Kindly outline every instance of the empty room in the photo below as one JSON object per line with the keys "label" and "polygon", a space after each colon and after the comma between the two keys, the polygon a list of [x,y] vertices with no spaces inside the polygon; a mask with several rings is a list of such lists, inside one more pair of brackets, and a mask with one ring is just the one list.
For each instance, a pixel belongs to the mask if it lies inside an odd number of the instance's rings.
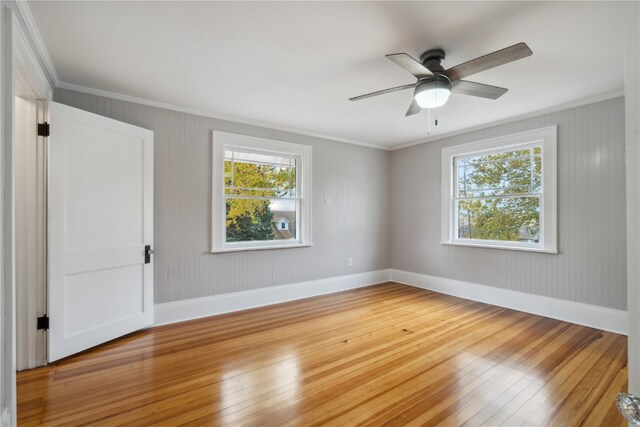
{"label": "empty room", "polygon": [[1,0],[0,13],[0,426],[358,426],[622,426],[640,423],[640,1],[546,2],[528,1],[41,1]]}

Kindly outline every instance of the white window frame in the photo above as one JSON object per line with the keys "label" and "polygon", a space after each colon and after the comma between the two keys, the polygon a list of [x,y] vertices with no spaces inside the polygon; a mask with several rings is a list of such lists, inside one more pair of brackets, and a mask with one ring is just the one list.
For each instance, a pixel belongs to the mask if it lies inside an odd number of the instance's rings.
{"label": "white window frame", "polygon": [[[238,251],[291,248],[311,246],[311,204],[312,150],[311,146],[290,143],[274,140],[217,131],[212,131],[212,234],[211,239],[212,243],[211,252],[216,253]],[[224,187],[224,153],[227,148],[254,150],[290,156],[296,156],[299,160],[297,175],[299,180],[297,189],[299,199],[296,225],[298,236],[297,240],[281,240],[242,242],[226,242],[226,207]]]}
{"label": "white window frame", "polygon": [[[442,227],[441,244],[501,249],[553,253],[558,253],[557,244],[557,126],[548,127],[480,141],[442,148]],[[458,157],[483,154],[510,149],[525,148],[532,145],[542,145],[542,192],[540,212],[540,234],[539,243],[514,242],[458,238],[454,212],[455,196],[455,175],[454,160]]]}

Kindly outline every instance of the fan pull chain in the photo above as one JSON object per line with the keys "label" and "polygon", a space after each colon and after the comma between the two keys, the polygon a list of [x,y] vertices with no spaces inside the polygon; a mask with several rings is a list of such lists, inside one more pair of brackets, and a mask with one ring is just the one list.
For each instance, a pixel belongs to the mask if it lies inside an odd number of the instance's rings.
{"label": "fan pull chain", "polygon": [[438,126],[438,116],[437,109],[435,115],[436,115],[435,120],[435,126]]}
{"label": "fan pull chain", "polygon": [[427,125],[428,123],[427,130],[427,135],[430,136],[431,128],[431,120],[430,115],[431,117],[430,109],[427,109]]}

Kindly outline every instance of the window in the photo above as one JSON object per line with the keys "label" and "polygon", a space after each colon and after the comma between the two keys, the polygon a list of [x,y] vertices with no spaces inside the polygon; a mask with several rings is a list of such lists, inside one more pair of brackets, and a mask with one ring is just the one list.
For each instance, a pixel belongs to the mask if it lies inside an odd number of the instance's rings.
{"label": "window", "polygon": [[556,126],[468,144],[442,148],[443,211],[442,243],[450,244],[557,253],[556,222]]}
{"label": "window", "polygon": [[213,131],[212,252],[308,246],[310,242],[310,211],[311,147],[302,145]]}

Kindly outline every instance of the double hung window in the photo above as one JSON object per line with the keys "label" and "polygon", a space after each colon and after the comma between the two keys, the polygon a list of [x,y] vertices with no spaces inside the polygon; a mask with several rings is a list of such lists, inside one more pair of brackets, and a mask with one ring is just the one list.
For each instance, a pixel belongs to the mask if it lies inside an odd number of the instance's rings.
{"label": "double hung window", "polygon": [[554,127],[468,144],[443,148],[443,243],[550,252],[556,252],[556,129]]}
{"label": "double hung window", "polygon": [[213,200],[212,239],[214,252],[274,248],[308,245],[310,241],[310,191],[311,147],[277,141],[220,132],[213,133]]}

